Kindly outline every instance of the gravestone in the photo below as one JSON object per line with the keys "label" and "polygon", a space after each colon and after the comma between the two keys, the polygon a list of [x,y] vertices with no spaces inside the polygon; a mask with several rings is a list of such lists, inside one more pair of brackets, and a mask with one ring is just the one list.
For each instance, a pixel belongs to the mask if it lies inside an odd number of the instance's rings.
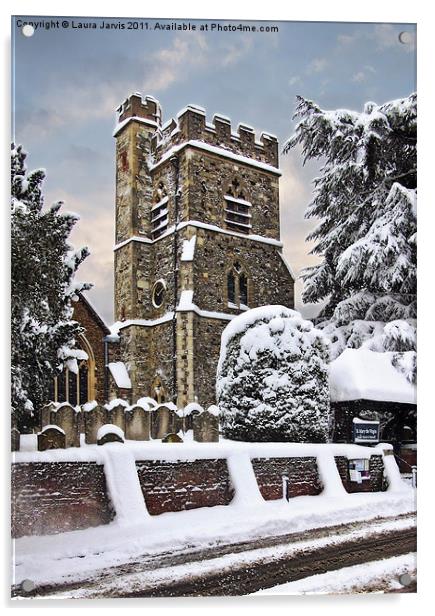
{"label": "gravestone", "polygon": [[169,433],[162,439],[162,443],[182,443],[183,441],[183,439],[175,433]]}
{"label": "gravestone", "polygon": [[213,413],[211,413],[207,410],[193,418],[193,437],[196,442],[219,442],[219,419],[217,415]]}
{"label": "gravestone", "polygon": [[51,402],[46,405],[42,407],[40,414],[40,428],[41,430],[47,425],[53,424],[55,420],[55,416],[53,414],[56,410],[57,406],[52,402]]}
{"label": "gravestone", "polygon": [[143,441],[149,440],[150,436],[150,412],[139,406],[136,406],[126,412],[125,413],[125,431],[126,439],[132,440]]}
{"label": "gravestone", "polygon": [[99,405],[97,405],[88,411],[84,411],[84,417],[85,439],[86,444],[97,444],[97,434],[99,429],[104,425],[108,423],[108,413],[107,409]]}
{"label": "gravestone", "polygon": [[108,410],[108,417],[107,422],[117,426],[124,432],[126,428],[125,421],[125,405],[119,404]]}
{"label": "gravestone", "polygon": [[11,451],[19,451],[20,447],[20,434],[19,430],[15,427],[11,427]]}
{"label": "gravestone", "polygon": [[54,425],[46,425],[43,429],[37,436],[38,447],[38,451],[42,451],[54,449],[66,449],[66,435],[65,431],[58,426]]}
{"label": "gravestone", "polygon": [[203,412],[203,408],[199,404],[195,403],[190,403],[184,408],[183,415],[183,428],[184,432],[189,430],[193,430],[193,418]]}
{"label": "gravestone", "polygon": [[115,442],[124,443],[124,434],[122,430],[117,426],[113,424],[106,424],[99,428],[97,435],[97,445],[102,445]]}
{"label": "gravestone", "polygon": [[165,405],[161,405],[151,412],[151,435],[153,439],[161,439],[170,433],[177,433],[182,427],[182,420],[178,415],[174,409],[172,409]]}
{"label": "gravestone", "polygon": [[61,428],[65,433],[65,447],[80,447],[80,438],[78,422],[78,414],[74,408],[70,404],[66,404],[59,407],[53,414],[55,421],[55,425]]}

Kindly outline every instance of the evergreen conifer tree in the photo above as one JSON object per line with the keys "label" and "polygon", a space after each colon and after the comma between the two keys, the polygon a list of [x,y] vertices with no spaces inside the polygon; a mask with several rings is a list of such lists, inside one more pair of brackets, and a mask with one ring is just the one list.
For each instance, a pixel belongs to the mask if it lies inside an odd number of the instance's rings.
{"label": "evergreen conifer tree", "polygon": [[43,208],[42,184],[46,174],[42,169],[27,174],[25,163],[26,155],[21,146],[12,144],[11,159],[11,320],[12,410],[14,421],[23,430],[32,426],[41,407],[46,402],[51,380],[66,364],[74,370],[77,359],[81,359],[86,354],[75,348],[75,340],[81,329],[78,323],[72,320],[72,300],[77,298],[77,293],[92,286],[86,283],[75,282],[74,277],[76,270],[89,253],[87,248],[76,251],[68,244],[67,239],[78,218],[75,214],[59,212],[63,202],[58,202],[47,208]]}
{"label": "evergreen conifer tree", "polygon": [[[341,352],[345,346],[357,347],[371,338],[373,350],[411,352],[415,350],[416,284],[416,154],[417,96],[413,93],[409,97],[379,105],[367,102],[362,113],[345,110],[325,111],[313,102],[299,96],[295,116],[299,119],[294,134],[284,146],[284,153],[297,145],[301,145],[304,161],[317,158],[323,162],[320,175],[314,181],[314,196],[306,211],[306,218],[316,217],[321,221],[307,239],[316,241],[312,254],[322,256],[321,264],[303,270],[304,302],[327,301],[320,315],[327,320],[318,327],[325,327],[334,344],[333,355]],[[384,324],[393,325],[385,329]]]}

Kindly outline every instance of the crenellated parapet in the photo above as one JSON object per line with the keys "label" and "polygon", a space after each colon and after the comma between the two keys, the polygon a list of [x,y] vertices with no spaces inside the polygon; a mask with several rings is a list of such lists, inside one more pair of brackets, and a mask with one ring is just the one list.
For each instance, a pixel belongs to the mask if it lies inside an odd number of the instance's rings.
{"label": "crenellated parapet", "polygon": [[144,121],[148,121],[152,126],[161,127],[162,110],[159,102],[153,97],[148,95],[144,97],[139,93],[132,94],[123,101],[116,110],[118,115],[118,124],[116,132],[123,126],[127,124],[129,119],[138,119]]}
{"label": "crenellated parapet", "polygon": [[278,141],[276,137],[267,133],[261,133],[260,138],[256,138],[255,130],[250,126],[240,123],[234,132],[230,119],[220,114],[215,114],[212,123],[207,122],[205,109],[195,105],[189,105],[178,113],[176,118],[164,124],[160,133],[155,135],[153,144],[154,156],[157,163],[172,147],[191,141],[199,141],[231,152],[237,155],[243,156],[278,168]]}

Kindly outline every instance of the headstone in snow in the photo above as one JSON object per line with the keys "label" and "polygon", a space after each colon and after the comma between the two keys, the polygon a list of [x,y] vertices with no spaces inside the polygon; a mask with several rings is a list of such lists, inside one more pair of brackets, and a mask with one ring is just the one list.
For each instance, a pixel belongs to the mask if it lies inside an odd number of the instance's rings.
{"label": "headstone in snow", "polygon": [[151,413],[140,406],[136,406],[125,412],[125,431],[126,439],[130,440],[145,441],[150,439],[150,417]]}
{"label": "headstone in snow", "polygon": [[117,426],[113,424],[106,424],[99,428],[97,435],[97,445],[103,445],[109,443],[117,442],[124,443],[124,432]]}
{"label": "headstone in snow", "polygon": [[99,428],[108,423],[108,413],[107,409],[99,405],[98,405],[87,411],[84,410],[84,417],[85,439],[86,444],[97,444],[97,435]]}
{"label": "headstone in snow", "polygon": [[217,415],[211,413],[207,410],[193,417],[193,437],[196,442],[219,442],[219,419]]}
{"label": "headstone in snow", "polygon": [[40,429],[42,430],[45,426],[54,423],[54,418],[52,415],[53,412],[56,411],[56,406],[52,401],[46,405],[42,407],[40,414]]}
{"label": "headstone in snow", "polygon": [[12,427],[11,432],[11,451],[19,451],[20,447],[20,434],[19,430],[15,427]]}
{"label": "headstone in snow", "polygon": [[121,404],[117,404],[119,405],[115,406],[108,411],[108,422],[117,426],[124,432],[126,428],[125,423],[125,407]]}
{"label": "headstone in snow", "polygon": [[204,409],[197,403],[190,403],[183,409],[183,414],[184,432],[187,432],[189,430],[193,430],[193,421],[194,417],[201,413]]}
{"label": "headstone in snow", "polygon": [[65,447],[80,447],[80,438],[78,420],[78,415],[75,409],[70,404],[65,404],[57,409],[57,410],[53,415],[55,418],[55,425],[59,426],[65,433]]}
{"label": "headstone in snow", "polygon": [[182,421],[175,411],[167,406],[163,405],[153,410],[151,414],[151,435],[153,439],[161,439],[170,433],[177,433],[182,427]]}
{"label": "headstone in snow", "polygon": [[58,426],[53,425],[49,425],[43,428],[43,429],[37,436],[38,451],[42,451],[54,449],[65,449],[67,445],[66,444],[66,434],[64,430]]}

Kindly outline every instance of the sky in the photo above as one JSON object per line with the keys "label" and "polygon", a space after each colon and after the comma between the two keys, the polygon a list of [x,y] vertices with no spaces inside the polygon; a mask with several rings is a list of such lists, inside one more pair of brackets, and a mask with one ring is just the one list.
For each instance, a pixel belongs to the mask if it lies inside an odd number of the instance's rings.
{"label": "sky", "polygon": [[[210,31],[211,23],[239,25],[240,21],[174,20],[141,19],[137,30],[127,29],[128,19],[70,18],[66,29],[61,26],[63,18],[57,18],[61,27],[51,29],[37,28],[32,38],[23,36],[17,21],[50,21],[50,17],[16,17],[12,24],[13,139],[28,152],[28,170],[44,167],[47,173],[44,190],[46,204],[63,199],[65,210],[77,212],[81,216],[70,238],[75,247],[88,246],[91,253],[79,269],[78,278],[95,283],[88,296],[108,325],[113,322],[113,264],[115,185],[115,141],[112,136],[116,120],[115,108],[132,92],[152,95],[161,102],[164,122],[190,103],[205,107],[209,122],[216,112],[230,117],[234,128],[241,122],[253,126],[259,134],[263,131],[277,135],[281,147],[294,131],[295,96],[301,95],[314,101],[325,109],[347,108],[360,111],[368,100],[380,103],[408,95],[416,89],[415,26],[410,24],[388,24],[293,22],[241,22],[247,26],[278,26],[279,32]],[[284,253],[297,277],[303,268],[319,261],[309,253],[313,246],[304,239],[317,222],[304,219],[304,213],[312,195],[312,180],[320,171],[320,162],[303,163],[299,149],[280,157],[281,178],[280,182],[281,238],[284,244]],[[304,305],[301,300],[302,283],[299,279],[296,285],[296,307],[307,317],[317,314],[318,306]],[[197,31],[155,30],[157,24],[196,24]],[[96,22],[97,29],[72,28],[74,24]],[[113,29],[100,28],[102,22],[126,27]],[[401,32],[409,33],[404,44],[399,38]],[[199,31],[200,24],[208,24],[208,31]]]}

